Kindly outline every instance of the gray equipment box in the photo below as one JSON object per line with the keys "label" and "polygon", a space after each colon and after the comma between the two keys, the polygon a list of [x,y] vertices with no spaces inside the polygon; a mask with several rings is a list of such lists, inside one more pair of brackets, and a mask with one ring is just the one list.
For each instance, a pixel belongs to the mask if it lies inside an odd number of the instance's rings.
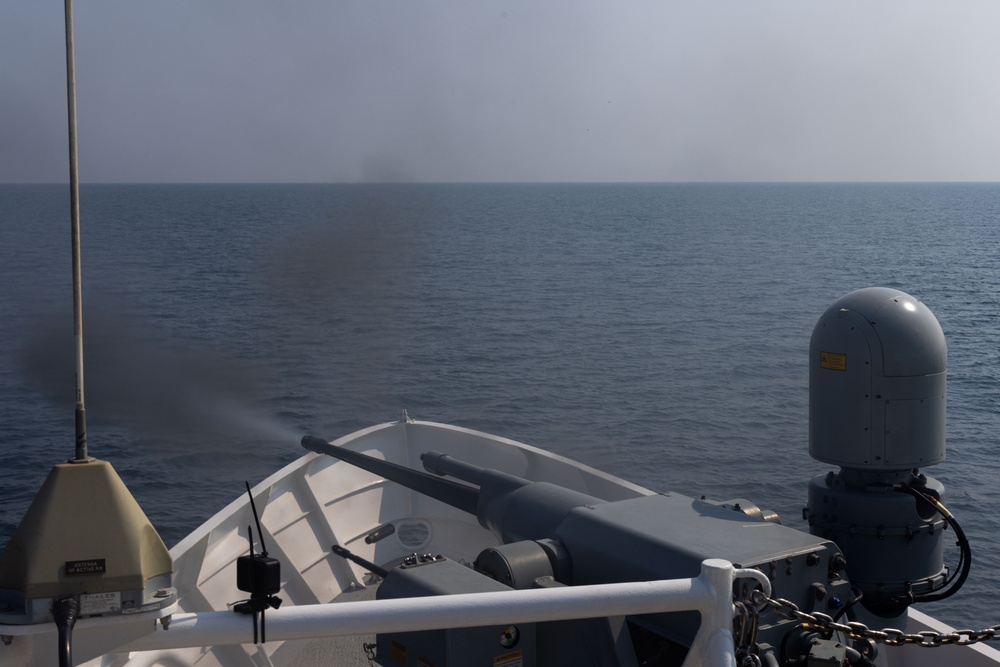
{"label": "gray equipment box", "polygon": [[[384,634],[377,635],[377,662],[384,667],[536,667],[534,624],[512,624],[508,625]],[[439,556],[411,556],[399,567],[390,572],[377,591],[376,599],[391,599],[480,592],[506,591],[510,588],[459,563]]]}

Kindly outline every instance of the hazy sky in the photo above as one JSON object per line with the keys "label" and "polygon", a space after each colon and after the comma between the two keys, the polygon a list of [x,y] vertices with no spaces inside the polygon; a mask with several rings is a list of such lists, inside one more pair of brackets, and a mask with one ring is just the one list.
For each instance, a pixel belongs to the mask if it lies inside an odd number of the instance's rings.
{"label": "hazy sky", "polygon": [[[81,179],[85,182],[411,181],[1000,180],[1000,2],[695,0],[646,2],[503,0],[76,0],[75,17]],[[0,182],[58,182],[67,180],[62,2],[6,0],[0,6]]]}

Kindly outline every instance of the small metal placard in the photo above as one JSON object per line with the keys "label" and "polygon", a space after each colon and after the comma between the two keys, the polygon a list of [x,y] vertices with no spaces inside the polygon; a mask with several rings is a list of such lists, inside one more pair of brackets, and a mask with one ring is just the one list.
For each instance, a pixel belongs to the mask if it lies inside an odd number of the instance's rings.
{"label": "small metal placard", "polygon": [[821,368],[842,371],[846,371],[847,359],[847,355],[845,354],[828,352],[821,352],[820,359],[820,364]]}
{"label": "small metal placard", "polygon": [[85,616],[111,614],[117,614],[122,612],[121,592],[115,592],[92,594],[85,594],[80,596],[80,615]]}
{"label": "small metal placard", "polygon": [[65,571],[66,575],[80,575],[101,574],[106,573],[106,559],[93,559],[89,560],[65,561]]}
{"label": "small metal placard", "polygon": [[523,650],[517,650],[493,658],[493,667],[523,667]]}

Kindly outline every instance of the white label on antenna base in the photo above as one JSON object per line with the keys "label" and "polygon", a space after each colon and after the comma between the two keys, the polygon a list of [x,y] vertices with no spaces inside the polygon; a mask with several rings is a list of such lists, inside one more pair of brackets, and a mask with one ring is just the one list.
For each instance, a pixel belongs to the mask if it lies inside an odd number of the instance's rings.
{"label": "white label on antenna base", "polygon": [[121,592],[107,592],[109,593],[87,594],[81,595],[80,602],[80,615],[83,616],[114,613],[121,613]]}

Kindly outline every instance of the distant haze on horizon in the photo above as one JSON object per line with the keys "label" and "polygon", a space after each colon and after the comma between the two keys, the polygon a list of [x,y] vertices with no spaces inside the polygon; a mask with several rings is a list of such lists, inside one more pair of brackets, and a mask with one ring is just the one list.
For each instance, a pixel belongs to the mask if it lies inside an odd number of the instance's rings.
{"label": "distant haze on horizon", "polygon": [[[81,182],[411,182],[834,181],[1000,181],[999,3],[755,1],[666,2],[383,0],[336,1],[186,0],[146,4],[131,0],[91,0],[74,6]],[[67,181],[65,61],[62,4],[13,0],[0,7],[0,184]]]}

